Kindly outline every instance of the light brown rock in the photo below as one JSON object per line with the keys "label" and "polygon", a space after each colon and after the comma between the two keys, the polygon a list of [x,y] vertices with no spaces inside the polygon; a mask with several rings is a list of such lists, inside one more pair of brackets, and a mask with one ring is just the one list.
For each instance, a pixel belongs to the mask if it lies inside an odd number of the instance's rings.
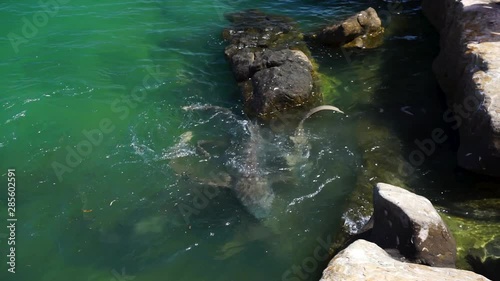
{"label": "light brown rock", "polygon": [[375,9],[369,8],[350,17],[339,24],[328,26],[324,28],[316,34],[312,35],[312,39],[322,44],[334,47],[341,47],[374,48],[380,46],[383,40],[383,35],[384,29]]}
{"label": "light brown rock", "polygon": [[440,41],[441,50],[433,65],[434,71],[441,87],[446,94],[449,105],[458,118],[454,120],[451,114],[445,114],[444,120],[452,125],[454,129],[458,128],[460,136],[460,146],[458,152],[458,163],[463,168],[480,173],[500,177],[500,5],[499,0],[464,0],[460,1],[452,0],[423,0],[422,4],[424,12],[429,19],[438,30],[441,36]]}
{"label": "light brown rock", "polygon": [[455,267],[456,251],[456,243],[450,231],[428,199],[396,186],[382,183],[378,183],[374,189],[373,202],[374,200],[374,210],[372,218],[373,226],[369,240],[384,248],[398,249],[401,254],[412,261],[433,266],[444,267]]}
{"label": "light brown rock", "polygon": [[363,240],[357,240],[348,247],[335,256],[330,262],[327,268],[323,271],[323,275],[320,281],[335,281],[339,280],[346,281],[364,281],[362,280],[378,281],[382,280],[387,281],[419,281],[428,280],[451,281],[484,281],[489,279],[475,273],[467,271],[449,268],[438,268],[421,265],[402,262],[394,259],[376,244]]}

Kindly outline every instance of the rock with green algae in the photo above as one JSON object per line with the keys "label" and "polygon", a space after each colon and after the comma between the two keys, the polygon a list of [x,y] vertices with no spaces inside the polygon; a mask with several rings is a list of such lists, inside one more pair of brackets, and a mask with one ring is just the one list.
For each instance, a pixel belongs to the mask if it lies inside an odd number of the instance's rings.
{"label": "rock with green algae", "polygon": [[342,85],[342,81],[331,75],[327,75],[320,72],[316,72],[317,76],[323,97],[325,101],[328,105],[329,101],[334,101],[336,97],[337,98],[339,94],[338,93],[337,88]]}
{"label": "rock with green algae", "polygon": [[473,270],[485,276],[494,280],[500,280],[500,273],[498,270],[500,263],[500,222],[484,221],[469,218],[450,215],[446,209],[441,209],[443,219],[447,224],[455,237],[457,244],[457,267],[464,269]]}
{"label": "rock with green algae", "polygon": [[226,17],[233,23],[223,31],[223,38],[230,43],[225,49],[225,54],[231,65],[233,72],[242,92],[245,113],[251,117],[257,117],[263,120],[269,120],[289,112],[294,109],[299,108],[309,109],[321,102],[321,96],[316,71],[317,67],[313,62],[308,48],[304,41],[303,36],[291,19],[283,16],[265,14],[257,10],[249,10],[231,14]]}

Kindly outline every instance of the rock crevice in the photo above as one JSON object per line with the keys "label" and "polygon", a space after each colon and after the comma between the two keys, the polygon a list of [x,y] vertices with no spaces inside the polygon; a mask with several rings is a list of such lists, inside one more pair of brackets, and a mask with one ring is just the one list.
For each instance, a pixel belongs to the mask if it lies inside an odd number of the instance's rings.
{"label": "rock crevice", "polygon": [[440,33],[440,42],[441,50],[433,65],[434,71],[441,87],[447,96],[448,104],[456,115],[447,120],[454,128],[459,130],[460,140],[460,145],[457,156],[459,165],[464,168],[475,172],[500,177],[500,98],[500,26],[500,4],[494,1],[486,0],[465,0],[461,1],[449,0],[436,1],[432,0],[423,0],[422,4],[424,13]]}

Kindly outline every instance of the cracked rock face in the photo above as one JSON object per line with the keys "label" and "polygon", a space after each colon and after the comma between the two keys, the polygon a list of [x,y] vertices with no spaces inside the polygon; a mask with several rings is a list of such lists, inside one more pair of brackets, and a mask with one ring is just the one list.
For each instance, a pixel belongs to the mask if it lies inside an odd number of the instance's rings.
{"label": "cracked rock face", "polygon": [[311,36],[311,39],[321,44],[322,44],[334,47],[341,47],[374,48],[380,46],[383,41],[383,37],[384,29],[376,11],[371,7],[354,15],[339,24],[325,27],[319,32]]}
{"label": "cracked rock face", "polygon": [[224,39],[230,43],[225,50],[225,54],[231,65],[235,78],[239,84],[243,95],[245,113],[251,117],[257,117],[267,121],[290,109],[303,107],[308,108],[313,106],[319,101],[321,96],[317,89],[314,77],[314,67],[309,57],[309,51],[306,46],[302,35],[288,18],[279,16],[267,15],[259,11],[250,10],[229,15],[228,19],[232,22],[232,26],[223,32]]}
{"label": "cracked rock face", "polygon": [[500,177],[500,6],[499,1],[481,0],[444,0],[440,1],[424,0],[422,4],[424,13],[440,33],[440,42],[441,50],[433,65],[434,72],[441,87],[447,96],[448,104],[455,116],[445,116],[445,121],[450,123],[454,129],[458,129],[460,136],[460,145],[457,155],[459,165],[466,169],[479,173]]}
{"label": "cracked rock face", "polygon": [[385,251],[375,244],[361,239],[353,243],[334,257],[330,262],[327,268],[323,271],[323,275],[321,281],[330,281],[341,280],[345,281],[374,280],[399,281],[401,280],[410,281],[433,280],[448,281],[483,281],[490,280],[480,275],[469,271],[447,268],[439,268],[416,264],[402,262],[393,258]]}

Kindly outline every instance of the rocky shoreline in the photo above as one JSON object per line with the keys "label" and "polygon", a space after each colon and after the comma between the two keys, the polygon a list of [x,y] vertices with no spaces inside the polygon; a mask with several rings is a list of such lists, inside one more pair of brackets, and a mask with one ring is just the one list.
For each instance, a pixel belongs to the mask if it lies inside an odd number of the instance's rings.
{"label": "rocky shoreline", "polygon": [[500,63],[500,5],[499,1],[483,0],[465,0],[461,1],[449,0],[438,1],[428,0],[423,0],[422,5],[424,13],[440,34],[440,42],[441,50],[433,65],[433,69],[440,85],[447,97],[448,105],[455,115],[444,116],[453,124],[453,129],[458,129],[460,134],[460,146],[457,153],[458,163],[461,167],[475,172],[497,177],[500,176],[500,122]]}
{"label": "rocky shoreline", "polygon": [[[224,52],[241,91],[245,114],[252,120],[270,121],[282,118],[284,114],[297,117],[297,111],[306,111],[322,103],[321,85],[319,78],[318,67],[312,58],[308,45],[315,44],[335,48],[355,48],[364,49],[375,48],[382,45],[384,29],[374,8],[368,8],[335,25],[323,27],[314,33],[303,35],[290,18],[268,14],[255,10],[248,10],[228,15],[231,26],[224,30],[223,37],[229,43]],[[422,4],[428,18],[438,30],[441,36],[441,52],[434,64],[434,71],[441,86],[447,96],[451,114],[444,117],[446,122],[453,122],[453,128],[460,131],[459,166],[478,173],[500,176],[500,166],[495,164],[500,160],[500,111],[496,96],[500,89],[500,60],[494,55],[500,53],[500,27],[500,5],[485,0],[445,1],[424,0]],[[389,280],[490,280],[480,275],[467,270],[454,269],[457,262],[457,243],[448,227],[429,200],[397,186],[378,183],[373,192],[373,213],[370,220],[360,231],[346,240],[341,238],[334,242],[336,250],[344,249],[332,259],[321,280],[371,280],[377,278]]]}
{"label": "rocky shoreline", "polygon": [[455,269],[456,255],[456,242],[447,226],[429,200],[399,187],[383,183],[378,183],[373,190],[374,211],[370,220],[360,232],[355,235],[347,242],[348,246],[337,254],[331,261],[323,273],[322,281],[345,280],[374,280],[378,279],[391,280],[490,280],[482,276],[470,271]]}
{"label": "rocky shoreline", "polygon": [[[500,113],[497,96],[500,91],[500,61],[497,56],[500,52],[500,3],[493,1],[437,1],[423,0],[422,6],[425,14],[441,35],[441,52],[434,62],[433,69],[440,85],[446,95],[450,113],[443,117],[446,122],[452,122],[452,129],[459,130],[460,146],[457,155],[459,166],[473,172],[493,176],[500,176],[499,160],[500,156]],[[390,217],[395,205],[386,208],[380,206],[379,184],[374,194],[374,211],[371,221],[357,234],[352,237],[343,245],[342,238],[337,242],[336,247],[344,250],[337,254],[323,274],[323,280],[369,280],[379,278],[386,280],[489,280],[482,276],[468,271],[452,269],[456,262],[449,258],[456,255],[457,247],[461,252],[461,266],[467,259],[467,267],[496,280],[499,274],[493,269],[498,267],[498,259],[488,256],[488,252],[485,248],[495,244],[495,233],[487,244],[473,243],[475,247],[479,246],[480,253],[471,254],[471,243],[462,241],[460,246],[442,241],[431,246],[401,249],[401,225],[384,219]],[[457,226],[456,218],[447,217],[447,221],[453,224],[455,229],[476,229],[466,220],[461,219]],[[436,252],[430,256],[442,258],[448,255],[448,260],[445,264],[416,257],[421,253],[429,254],[428,250]],[[415,197],[415,201],[409,200],[397,201],[403,205],[398,207],[392,217],[401,218],[399,212],[410,207],[419,200]],[[440,239],[455,241],[447,227],[441,233]],[[417,227],[417,229],[426,229],[426,235],[412,233],[412,242],[418,241],[419,237],[429,237],[428,228]],[[429,214],[429,207],[422,203],[416,211]],[[466,240],[485,240],[490,238],[470,237]],[[429,219],[429,225],[438,226]],[[464,240],[464,234],[460,232],[460,239]],[[409,256],[403,253],[415,253]],[[374,222],[378,221],[378,228]]]}

